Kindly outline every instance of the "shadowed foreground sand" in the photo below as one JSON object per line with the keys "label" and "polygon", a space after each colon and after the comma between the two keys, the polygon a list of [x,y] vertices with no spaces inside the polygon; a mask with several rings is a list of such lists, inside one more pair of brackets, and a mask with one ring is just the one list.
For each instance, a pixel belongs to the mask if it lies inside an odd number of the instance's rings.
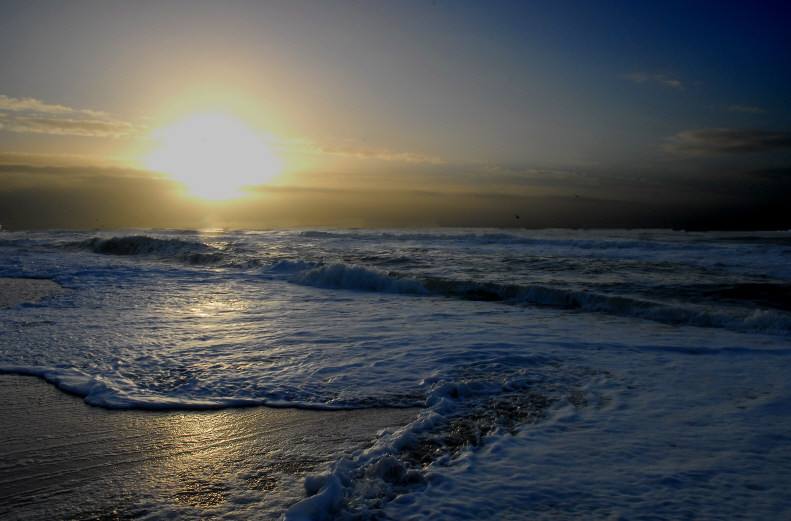
{"label": "shadowed foreground sand", "polygon": [[[320,470],[343,455],[371,444],[381,429],[403,426],[415,418],[417,409],[372,409],[341,411],[323,411],[259,407],[198,411],[107,410],[86,405],[80,397],[69,395],[37,377],[0,373],[0,518],[7,520],[99,519],[104,520],[173,518],[178,519],[277,519],[289,505],[304,497],[303,480],[306,474]],[[53,282],[34,279],[0,279],[3,306],[36,300],[63,289]]]}

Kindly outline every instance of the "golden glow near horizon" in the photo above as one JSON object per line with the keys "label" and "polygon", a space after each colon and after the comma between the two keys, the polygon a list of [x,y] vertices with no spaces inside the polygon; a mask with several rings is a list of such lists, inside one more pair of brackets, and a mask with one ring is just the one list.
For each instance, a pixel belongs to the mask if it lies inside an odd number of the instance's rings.
{"label": "golden glow near horizon", "polygon": [[[0,54],[0,216],[4,229],[131,227],[179,228],[305,226],[409,226],[758,228],[789,229],[791,141],[787,79],[791,34],[778,2],[757,2],[754,9],[723,8],[713,15],[686,3],[660,8],[663,23],[655,23],[657,7],[651,2],[632,2],[629,6],[568,9],[563,2],[510,2],[494,7],[477,2],[169,2],[60,2],[57,9],[42,9],[39,2],[16,2],[0,16],[0,48],[14,50]],[[700,53],[678,51],[682,40],[696,49],[716,49],[711,67],[699,68]],[[734,86],[734,69],[751,71]]]}
{"label": "golden glow near horizon", "polygon": [[280,173],[282,166],[263,138],[235,118],[220,112],[206,112],[187,117],[174,125],[162,127],[157,133],[157,138],[162,144],[144,160],[146,168],[166,174],[187,186],[191,194],[204,199],[217,200],[241,197],[243,187],[266,184]]}

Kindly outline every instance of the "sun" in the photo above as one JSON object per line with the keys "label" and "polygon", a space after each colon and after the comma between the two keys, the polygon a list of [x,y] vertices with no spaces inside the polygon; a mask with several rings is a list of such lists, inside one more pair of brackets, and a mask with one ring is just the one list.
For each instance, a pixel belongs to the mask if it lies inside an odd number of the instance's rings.
{"label": "sun", "polygon": [[146,168],[166,174],[187,186],[191,194],[204,199],[217,200],[242,197],[242,187],[266,184],[280,173],[281,165],[263,138],[233,117],[219,112],[197,114],[187,118],[174,125],[160,128],[156,137],[162,144],[144,160]]}

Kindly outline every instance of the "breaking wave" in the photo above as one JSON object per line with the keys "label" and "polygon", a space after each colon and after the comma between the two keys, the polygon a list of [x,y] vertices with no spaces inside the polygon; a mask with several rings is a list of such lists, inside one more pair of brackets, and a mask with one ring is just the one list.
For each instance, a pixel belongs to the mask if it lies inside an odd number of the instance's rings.
{"label": "breaking wave", "polygon": [[296,270],[288,276],[288,280],[293,283],[330,289],[338,289],[359,290],[377,292],[423,295],[431,293],[421,280],[409,278],[403,278],[365,268],[336,263],[328,265],[315,265],[305,264],[306,269]]}
{"label": "breaking wave", "polygon": [[88,240],[76,244],[77,247],[87,249],[95,253],[105,255],[130,256],[156,256],[166,259],[173,259],[191,264],[214,264],[222,261],[224,257],[221,251],[216,248],[201,242],[191,241],[174,238],[160,238],[143,235],[134,235],[108,238],[94,237]]}
{"label": "breaking wave", "polygon": [[290,508],[283,517],[288,521],[334,518],[341,519],[379,519],[381,511],[387,503],[406,493],[427,489],[436,478],[433,468],[451,465],[466,453],[476,450],[487,442],[487,436],[512,436],[526,425],[541,421],[549,411],[562,407],[581,409],[589,407],[606,407],[609,399],[601,394],[582,391],[586,380],[592,378],[610,378],[606,374],[586,369],[581,370],[558,366],[557,362],[537,358],[533,360],[520,360],[527,368],[503,373],[503,367],[481,367],[452,381],[442,379],[422,383],[430,388],[425,405],[414,422],[400,429],[383,432],[372,447],[337,461],[325,472],[309,475],[305,481],[306,498]]}
{"label": "breaking wave", "polygon": [[[326,265],[320,263],[294,262],[281,262],[276,269],[286,274],[290,283],[333,289],[435,296],[475,301],[500,302],[509,304],[554,307],[584,312],[595,312],[648,320],[669,324],[721,328],[738,331],[783,335],[791,335],[791,316],[786,312],[790,290],[786,286],[768,284],[754,287],[736,288],[732,286],[701,291],[698,299],[690,303],[670,300],[662,301],[630,295],[611,294],[538,284],[501,284],[430,277],[419,278],[403,276],[397,272],[385,272],[337,263]],[[727,307],[706,305],[707,301],[734,300],[738,294],[742,299],[740,304]],[[771,300],[766,308],[755,308],[755,299]]]}
{"label": "breaking wave", "polygon": [[[194,234],[178,233],[160,237],[140,234],[107,238],[94,237],[71,245],[97,254],[132,257],[141,256],[158,260],[182,262],[194,266],[254,270],[264,276],[280,278],[294,284],[330,289],[441,297],[529,306],[555,307],[580,312],[593,312],[654,321],[667,324],[718,328],[775,335],[791,335],[791,286],[779,283],[758,283],[631,287],[619,288],[616,293],[603,286],[588,288],[584,285],[546,282],[502,283],[422,274],[409,267],[416,265],[414,260],[398,251],[358,257],[350,263],[331,260],[303,260],[291,255],[268,257],[241,244],[200,241]],[[674,246],[640,240],[601,240],[532,238],[504,233],[467,233],[462,235],[466,244],[491,241],[501,244],[513,241],[587,249],[633,249],[637,252]],[[429,236],[434,240],[459,240],[459,236],[452,234],[436,236],[431,234],[352,230],[348,231],[302,231],[300,237],[318,240],[356,239],[395,237],[399,241],[426,240]],[[408,271],[386,270],[388,266]],[[381,268],[369,266],[367,260]]]}

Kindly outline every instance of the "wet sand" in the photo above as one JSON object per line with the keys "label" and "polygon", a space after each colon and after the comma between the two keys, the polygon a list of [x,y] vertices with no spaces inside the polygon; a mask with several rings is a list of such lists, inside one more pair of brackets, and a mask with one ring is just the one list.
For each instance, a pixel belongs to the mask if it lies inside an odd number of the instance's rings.
{"label": "wet sand", "polygon": [[345,454],[369,445],[381,429],[402,426],[415,418],[415,409],[372,409],[341,411],[323,411],[259,407],[201,411],[165,411],[107,410],[86,405],[80,398],[66,394],[36,377],[0,373],[0,519],[136,519],[157,512],[184,519],[213,517],[275,519],[291,504],[304,497],[302,482],[307,473],[318,471]]}
{"label": "wet sand", "polygon": [[11,306],[26,302],[37,302],[48,296],[66,291],[68,291],[52,280],[46,279],[16,278],[4,278],[0,277],[0,308]]}
{"label": "wet sand", "polygon": [[[372,444],[379,430],[403,426],[415,418],[417,409],[371,409],[340,411],[324,411],[259,407],[198,411],[176,411],[108,410],[87,405],[80,397],[70,395],[37,377],[0,373],[0,518],[7,520],[97,519],[102,520],[141,519],[277,519],[287,507],[304,497],[303,480],[308,473],[320,471],[342,456]],[[63,289],[53,282],[34,279],[0,279],[3,306],[32,301]]]}

